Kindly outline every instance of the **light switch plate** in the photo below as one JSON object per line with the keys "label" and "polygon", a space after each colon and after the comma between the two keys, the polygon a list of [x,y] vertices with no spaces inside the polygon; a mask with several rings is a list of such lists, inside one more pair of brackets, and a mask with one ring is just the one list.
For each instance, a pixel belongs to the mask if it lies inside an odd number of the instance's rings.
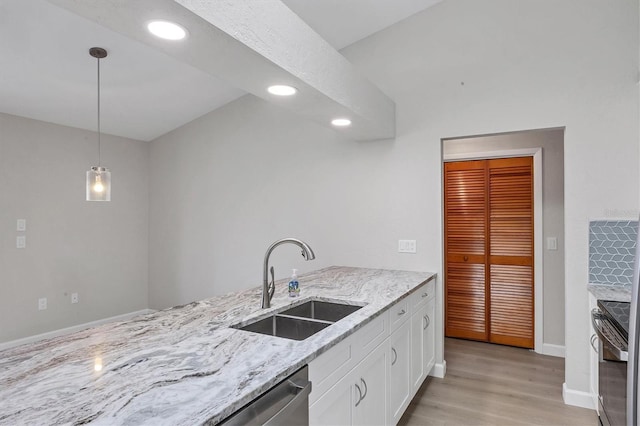
{"label": "light switch plate", "polygon": [[47,298],[39,298],[38,301],[38,310],[46,310],[47,308]]}
{"label": "light switch plate", "polygon": [[26,219],[17,219],[17,223],[16,230],[20,232],[22,232],[26,231]]}
{"label": "light switch plate", "polygon": [[557,250],[557,238],[555,237],[547,237],[547,250]]}
{"label": "light switch plate", "polygon": [[16,237],[16,248],[21,249],[27,248],[26,247],[26,236],[22,235]]}
{"label": "light switch plate", "polygon": [[401,253],[416,253],[416,240],[399,240],[398,247],[398,252]]}

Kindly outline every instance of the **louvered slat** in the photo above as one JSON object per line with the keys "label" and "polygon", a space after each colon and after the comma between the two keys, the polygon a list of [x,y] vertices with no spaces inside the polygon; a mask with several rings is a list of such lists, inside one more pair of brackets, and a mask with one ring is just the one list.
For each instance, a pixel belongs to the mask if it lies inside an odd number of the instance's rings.
{"label": "louvered slat", "polygon": [[485,305],[485,264],[456,263],[450,262],[446,271],[447,279],[446,333],[450,337],[459,337],[480,340],[484,340],[488,338],[485,318],[486,314]]}
{"label": "louvered slat", "polygon": [[532,266],[506,265],[491,265],[490,272],[491,281],[490,288],[491,293],[490,306],[491,313],[490,326],[490,342],[533,348],[534,341],[532,320],[533,316]]}

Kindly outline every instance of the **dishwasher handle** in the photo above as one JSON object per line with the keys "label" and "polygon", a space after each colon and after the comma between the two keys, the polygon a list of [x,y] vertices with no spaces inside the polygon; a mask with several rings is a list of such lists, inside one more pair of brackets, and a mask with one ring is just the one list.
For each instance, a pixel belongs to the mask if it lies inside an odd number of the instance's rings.
{"label": "dishwasher handle", "polygon": [[264,424],[264,426],[274,426],[281,425],[283,420],[289,418],[289,416],[299,408],[301,404],[308,404],[308,396],[311,392],[312,382],[307,382],[306,386],[301,386],[289,380],[287,383],[297,390],[295,397],[289,401],[286,405],[268,420]]}

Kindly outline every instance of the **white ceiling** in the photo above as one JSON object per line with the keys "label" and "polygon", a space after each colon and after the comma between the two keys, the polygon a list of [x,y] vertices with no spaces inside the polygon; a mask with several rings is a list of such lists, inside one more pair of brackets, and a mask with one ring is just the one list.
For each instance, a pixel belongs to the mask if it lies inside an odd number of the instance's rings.
{"label": "white ceiling", "polygon": [[[42,0],[0,0],[0,112],[91,130],[96,130],[96,59],[89,56],[88,49],[94,46],[105,47],[110,55],[101,62],[102,102],[101,123],[103,132],[142,140],[151,140],[239,97],[245,92],[146,45],[130,39]],[[382,29],[442,0],[283,0],[287,5],[332,45],[339,49]]]}

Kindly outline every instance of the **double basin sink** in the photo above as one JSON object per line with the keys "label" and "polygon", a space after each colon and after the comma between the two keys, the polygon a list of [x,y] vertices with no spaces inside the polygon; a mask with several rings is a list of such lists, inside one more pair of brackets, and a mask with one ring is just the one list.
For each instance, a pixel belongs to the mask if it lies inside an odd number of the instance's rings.
{"label": "double basin sink", "polygon": [[275,313],[267,317],[247,324],[242,326],[238,324],[230,327],[241,330],[290,339],[295,340],[303,340],[309,337],[362,308],[363,306],[344,304],[346,303],[331,302],[319,300],[311,300],[280,312]]}

